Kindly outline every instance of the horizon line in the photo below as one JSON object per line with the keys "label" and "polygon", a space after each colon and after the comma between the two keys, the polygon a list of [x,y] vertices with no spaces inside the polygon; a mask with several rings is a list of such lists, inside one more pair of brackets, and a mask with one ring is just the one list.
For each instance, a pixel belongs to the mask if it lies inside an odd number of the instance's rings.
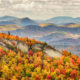
{"label": "horizon line", "polygon": [[5,16],[0,16],[0,18],[3,17],[7,16],[11,17],[15,17],[20,19],[25,18],[27,18],[35,20],[48,20],[53,18],[62,17],[70,17],[75,19],[76,18],[80,18],[80,17],[76,17],[68,16],[57,16],[45,19],[35,19],[27,16],[23,17],[19,17],[10,15],[11,16],[7,15],[3,15]]}

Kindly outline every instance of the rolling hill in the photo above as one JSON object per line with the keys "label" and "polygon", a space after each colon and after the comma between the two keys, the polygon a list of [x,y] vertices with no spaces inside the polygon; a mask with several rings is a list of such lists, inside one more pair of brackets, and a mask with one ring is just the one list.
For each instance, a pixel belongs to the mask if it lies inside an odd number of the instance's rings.
{"label": "rolling hill", "polygon": [[22,27],[15,25],[0,25],[0,31],[7,31],[16,30]]}
{"label": "rolling hill", "polygon": [[78,18],[74,18],[66,16],[57,16],[59,17],[55,17],[47,20],[44,22],[51,23],[58,25],[64,25],[70,23],[78,23],[79,25],[80,21],[80,20],[79,16]]}
{"label": "rolling hill", "polygon": [[33,20],[29,18],[23,18],[13,21],[14,22],[18,25],[22,26],[33,25],[38,25],[38,23]]}
{"label": "rolling hill", "polygon": [[[36,21],[29,18],[24,18],[16,19],[18,18],[13,18],[13,20],[9,20],[9,18],[8,18],[9,16],[4,16],[3,19],[5,20],[1,21],[0,22],[1,27],[0,25],[0,31],[6,33],[7,33],[9,30],[11,34],[17,35],[21,37],[25,37],[26,36],[30,38],[34,38],[34,39],[42,41],[47,42],[52,45],[56,45],[54,46],[58,45],[56,44],[60,45],[64,44],[65,47],[66,43],[68,45],[72,44],[77,45],[79,44],[80,40],[76,40],[79,38],[80,34],[80,26],[79,22],[80,20],[79,18],[65,17],[66,16],[61,17],[57,17],[50,19],[52,20],[47,20],[43,22],[39,23],[38,24],[38,20]],[[59,46],[58,50],[60,48]],[[75,48],[74,50],[76,51]],[[59,25],[56,25],[57,24]]]}
{"label": "rolling hill", "polygon": [[55,41],[49,42],[54,44],[53,45],[55,44],[58,45],[80,45],[80,38],[76,39],[70,38],[64,38],[66,39],[62,39],[54,42]]}
{"label": "rolling hill", "polygon": [[26,37],[20,37],[16,35],[16,36],[9,34],[0,33],[0,79],[3,80],[62,80],[60,79],[65,80],[66,77],[66,80],[75,80],[75,79],[79,80],[80,78],[80,69],[79,71],[80,67],[79,68],[80,64],[80,57],[78,55],[74,55],[70,53],[70,52],[66,50],[62,50],[61,52],[59,51],[54,47],[46,43],[39,41],[38,41],[34,39],[30,39]]}
{"label": "rolling hill", "polygon": [[11,16],[2,16],[4,17],[0,17],[0,21],[10,21],[19,19],[19,18]]}
{"label": "rolling hill", "polygon": [[80,24],[69,23],[65,25],[61,25],[61,27],[65,27],[74,28],[80,27]]}
{"label": "rolling hill", "polygon": [[33,20],[32,20],[28,18],[25,18],[15,19],[14,20],[12,16],[10,19],[12,18],[13,20],[9,20],[8,18],[7,21],[5,17],[7,16],[2,17],[5,19],[0,21],[0,25],[7,25],[12,24],[24,27],[24,26],[31,25],[38,25],[38,23]]}
{"label": "rolling hill", "polygon": [[[21,28],[13,31],[12,30],[10,31],[11,33],[16,33],[17,32],[18,34],[21,34],[22,33],[23,36],[26,36],[27,35],[27,36],[30,35],[34,37],[34,36],[46,36],[52,33],[54,33],[54,32],[62,32],[61,35],[65,33],[78,34],[79,35],[80,32],[80,27],[74,27],[73,29],[71,26],[68,25],[68,27],[61,26],[61,27],[53,24],[53,25],[49,25],[44,27],[41,27],[37,25],[28,25],[23,27],[22,29]],[[56,36],[56,34],[59,35],[59,34],[55,33],[55,36]],[[76,24],[74,26],[76,26]],[[63,32],[65,32],[63,33]],[[33,36],[33,35],[35,35]],[[37,33],[37,34],[36,34]],[[64,37],[64,36],[63,37]]]}

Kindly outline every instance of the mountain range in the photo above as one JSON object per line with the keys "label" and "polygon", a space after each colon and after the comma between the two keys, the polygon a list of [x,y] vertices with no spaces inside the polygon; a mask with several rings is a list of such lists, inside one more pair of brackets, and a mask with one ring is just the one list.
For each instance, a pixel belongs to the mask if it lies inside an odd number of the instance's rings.
{"label": "mountain range", "polygon": [[0,17],[0,25],[14,24],[21,26],[19,25],[23,26],[32,25],[39,25],[43,23],[44,24],[48,24],[46,23],[50,24],[61,25],[65,25],[76,24],[80,24],[80,17],[75,18],[64,16],[60,16],[52,18],[45,20],[33,20],[27,17],[23,18],[19,18],[11,16],[2,16],[4,17]]}
{"label": "mountain range", "polygon": [[0,21],[10,21],[19,19],[19,18],[11,16],[2,16],[4,17],[0,17]]}
{"label": "mountain range", "polygon": [[[60,49],[62,49],[64,45],[64,48],[72,49],[72,46],[75,46],[73,47],[74,49],[74,53],[76,50],[76,53],[79,53],[80,52],[79,48],[77,48],[80,44],[80,18],[78,17],[79,18],[74,18],[65,16],[61,16],[45,20],[33,20],[27,17],[23,18],[19,18],[10,16],[2,16],[4,17],[0,17],[0,31],[6,33],[7,33],[9,30],[11,34],[17,35],[21,37],[25,37],[34,38],[34,39],[49,43],[51,45],[58,47]],[[58,46],[60,45],[61,47]]]}
{"label": "mountain range", "polygon": [[57,16],[59,17],[55,17],[47,20],[45,22],[49,23],[53,23],[57,25],[64,25],[70,23],[80,23],[80,17],[76,18],[69,17],[65,16]]}
{"label": "mountain range", "polygon": [[35,21],[31,19],[27,18],[20,18],[9,16],[3,16],[5,17],[1,17],[0,20],[0,25],[5,25],[12,24],[20,26],[24,27],[22,26],[33,25],[37,25],[39,24]]}

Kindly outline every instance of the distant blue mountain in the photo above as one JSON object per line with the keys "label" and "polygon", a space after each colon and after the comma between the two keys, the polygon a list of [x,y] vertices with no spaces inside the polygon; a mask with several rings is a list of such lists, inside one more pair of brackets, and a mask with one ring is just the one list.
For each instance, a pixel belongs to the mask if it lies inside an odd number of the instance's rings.
{"label": "distant blue mountain", "polygon": [[65,16],[58,16],[60,17],[55,17],[47,20],[44,22],[53,23],[57,25],[64,25],[70,23],[80,23],[80,17],[76,18],[69,17]]}
{"label": "distant blue mountain", "polygon": [[22,26],[33,25],[37,25],[39,24],[35,21],[29,18],[23,18],[13,21],[18,25]]}
{"label": "distant blue mountain", "polygon": [[80,27],[76,27],[72,28],[68,27],[61,27],[63,26],[58,27],[57,25],[50,25],[43,27],[43,29],[41,30],[46,31],[52,32],[57,31],[61,31],[73,33],[80,33]]}
{"label": "distant blue mountain", "polygon": [[43,28],[37,25],[28,25],[24,27],[24,30],[27,30],[30,31],[28,30],[33,31],[43,31]]}
{"label": "distant blue mountain", "polygon": [[[13,24],[24,27],[24,26],[31,25],[38,25],[38,23],[33,20],[32,20],[28,18],[22,18],[20,19],[13,20],[5,21],[0,21],[0,25],[4,25]],[[3,17],[5,18],[9,17],[7,16]],[[10,20],[12,18],[11,16]]]}
{"label": "distant blue mountain", "polygon": [[12,21],[0,21],[0,25],[7,25],[12,24],[16,25],[16,23]]}
{"label": "distant blue mountain", "polygon": [[55,44],[58,45],[80,45],[80,38],[76,39],[68,38],[64,38],[66,39],[62,39],[54,42],[55,41],[53,41],[49,43],[53,43],[54,46]]}
{"label": "distant blue mountain", "polygon": [[2,16],[4,17],[0,17],[0,25],[14,24],[21,26],[34,25],[38,25],[44,23],[51,23],[57,25],[61,25],[74,24],[80,24],[80,17],[76,18],[75,18],[64,16],[55,17],[47,20],[33,20],[27,17],[23,18],[21,18],[21,19],[16,17],[10,16]]}
{"label": "distant blue mountain", "polygon": [[[27,34],[28,35],[30,31],[31,33],[32,34],[36,33],[35,36],[39,33],[39,35],[42,35],[42,33],[48,34],[49,33],[53,33],[57,31],[58,32],[68,32],[74,34],[79,34],[80,32],[80,27],[71,28],[67,27],[58,27],[55,25],[50,25],[45,27],[41,27],[37,25],[26,25],[28,26],[24,26],[23,29],[16,30],[15,32],[21,33],[21,32],[25,34],[26,35]],[[65,35],[63,34],[65,33],[54,33],[56,34],[47,35],[42,38],[42,39],[47,40],[47,39],[50,40],[53,38],[56,38],[54,39],[59,38],[59,40],[62,35],[63,39]],[[64,35],[64,36],[63,37],[63,35]]]}
{"label": "distant blue mountain", "polygon": [[76,23],[65,23],[66,27],[68,25],[72,25]]}
{"label": "distant blue mountain", "polygon": [[19,19],[19,18],[11,16],[2,16],[4,17],[0,17],[0,21],[10,21]]}
{"label": "distant blue mountain", "polygon": [[[18,25],[24,27],[22,26],[33,25],[38,25],[44,23],[49,23],[53,24],[54,26],[58,25],[63,25],[76,24],[80,24],[80,17],[76,18],[75,18],[64,16],[55,17],[47,20],[43,20],[37,21],[39,20],[33,20],[27,17],[23,18],[19,18],[11,16],[2,16],[4,17],[0,17],[0,25],[4,25],[13,24]],[[55,24],[56,25],[54,25],[54,24]]]}
{"label": "distant blue mountain", "polygon": [[[17,35],[21,37],[26,37],[33,38],[37,40],[43,41],[49,43],[51,45],[59,47],[58,49],[62,48],[63,50],[63,47],[71,49],[68,51],[74,51],[76,54],[76,52],[79,53],[80,51],[80,38],[76,39],[70,38],[70,35],[68,38],[68,34],[65,33],[69,33],[75,35],[80,35],[80,18],[78,17],[79,18],[66,17],[64,16],[52,18],[44,21],[45,20],[39,20],[41,21],[36,20],[36,21],[29,18],[23,18],[19,19],[15,17],[15,18],[9,16],[5,16],[1,18],[0,19],[0,25],[5,25],[12,24],[24,27],[22,28],[18,28],[20,29],[10,31],[11,34]],[[51,23],[50,25],[42,26],[44,27],[38,26],[43,23]],[[7,31],[2,31],[5,32],[7,33]],[[73,49],[75,50],[72,50]]]}
{"label": "distant blue mountain", "polygon": [[64,32],[54,32],[50,34],[42,37],[38,39],[43,41],[49,43],[53,41],[54,42],[58,40],[64,39],[65,35]]}

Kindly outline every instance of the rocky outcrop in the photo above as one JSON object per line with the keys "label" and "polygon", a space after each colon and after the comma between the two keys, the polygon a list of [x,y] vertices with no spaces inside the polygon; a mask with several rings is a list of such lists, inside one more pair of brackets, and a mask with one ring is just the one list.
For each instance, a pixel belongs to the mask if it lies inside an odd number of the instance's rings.
{"label": "rocky outcrop", "polygon": [[0,46],[6,49],[8,49],[7,46],[7,45],[0,41]]}
{"label": "rocky outcrop", "polygon": [[34,44],[30,47],[33,49],[42,50],[43,44],[37,43]]}
{"label": "rocky outcrop", "polygon": [[[10,40],[6,39],[0,39],[0,46],[1,46],[7,49],[14,49],[15,46],[14,45],[16,45],[16,48],[25,53],[28,53],[30,51],[28,50],[34,49],[38,50],[43,51],[43,53],[51,57],[58,57],[62,56],[61,52],[59,52],[59,51],[54,48],[56,47],[53,47],[45,43],[38,43],[32,44],[30,48],[29,49],[28,45],[21,41]],[[15,43],[16,44],[14,44],[14,43]]]}
{"label": "rocky outcrop", "polygon": [[61,52],[60,52],[53,47],[49,46],[45,46],[43,52],[47,54],[48,56],[53,57],[58,57],[62,56]]}
{"label": "rocky outcrop", "polygon": [[51,57],[58,57],[62,56],[61,52],[55,49],[56,48],[51,46],[47,44],[42,43],[44,44],[38,43],[36,43],[32,45],[32,49],[42,50],[44,53],[45,54]]}
{"label": "rocky outcrop", "polygon": [[27,52],[29,51],[28,45],[20,41],[18,42],[17,43],[17,48],[21,50],[21,51],[26,53]]}

